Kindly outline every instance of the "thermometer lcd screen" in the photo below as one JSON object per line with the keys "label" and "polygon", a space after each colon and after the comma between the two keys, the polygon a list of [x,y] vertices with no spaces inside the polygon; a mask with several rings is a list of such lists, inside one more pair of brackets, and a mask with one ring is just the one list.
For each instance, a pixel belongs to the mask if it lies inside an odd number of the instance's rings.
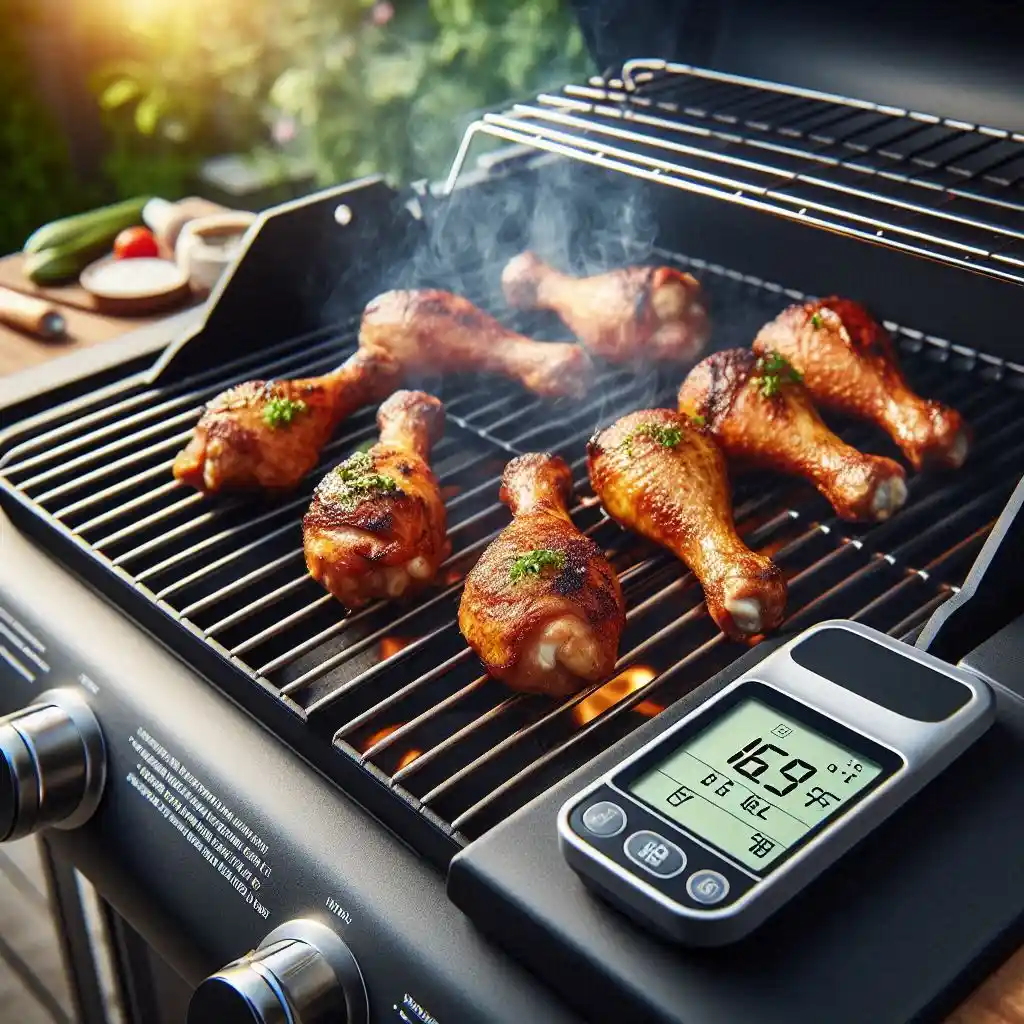
{"label": "thermometer lcd screen", "polygon": [[628,788],[639,799],[756,872],[765,873],[815,827],[842,814],[883,771],[883,766],[758,700],[747,698],[689,739],[662,762],[636,779]]}

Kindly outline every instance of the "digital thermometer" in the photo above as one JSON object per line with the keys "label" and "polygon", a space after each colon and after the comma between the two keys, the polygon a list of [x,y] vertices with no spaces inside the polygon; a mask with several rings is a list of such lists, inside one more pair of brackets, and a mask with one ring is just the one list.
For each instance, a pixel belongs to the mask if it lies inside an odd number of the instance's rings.
{"label": "digital thermometer", "polygon": [[750,932],[958,757],[990,725],[995,711],[992,693],[982,681],[885,635],[852,622],[827,622],[799,635],[563,805],[558,820],[560,844],[567,862],[602,895],[671,938],[694,946],[730,943]]}

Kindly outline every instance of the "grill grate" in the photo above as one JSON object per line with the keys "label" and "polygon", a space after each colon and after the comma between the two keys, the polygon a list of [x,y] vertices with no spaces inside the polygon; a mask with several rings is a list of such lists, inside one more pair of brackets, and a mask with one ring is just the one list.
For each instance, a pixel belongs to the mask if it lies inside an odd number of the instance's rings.
{"label": "grill grate", "polygon": [[[371,409],[350,418],[298,495],[272,502],[249,496],[210,502],[170,479],[170,464],[206,400],[232,383],[255,376],[314,375],[335,366],[355,346],[355,321],[338,330],[299,338],[178,385],[130,387],[123,395],[9,434],[0,461],[0,480],[50,530],[58,530],[122,585],[127,610],[141,593],[150,609],[187,628],[176,647],[192,662],[239,671],[317,734],[332,738],[336,764],[359,764],[460,842],[473,838],[736,658],[743,648],[717,633],[690,573],[667,555],[618,529],[602,516],[585,480],[584,443],[598,425],[639,406],[672,403],[678,379],[605,368],[589,398],[577,403],[541,401],[510,384],[464,379],[425,382],[445,399],[449,427],[433,458],[447,499],[453,548],[438,589],[412,605],[377,604],[348,616],[305,575],[299,523],[313,486],[324,472],[375,433]],[[735,488],[737,521],[749,544],[773,556],[790,580],[789,628],[836,616],[849,616],[899,636],[913,629],[958,587],[1024,466],[1024,443],[1015,427],[1024,408],[1024,372],[1001,361],[894,325],[912,385],[959,407],[976,429],[976,445],[966,468],[954,476],[913,476],[907,507],[886,524],[870,527],[841,523],[808,485],[758,476],[742,477]],[[607,551],[621,578],[629,612],[614,678],[560,703],[513,693],[483,675],[454,622],[462,577],[509,516],[497,500],[499,475],[511,454],[548,448],[560,451],[572,465],[576,481],[575,521]],[[650,258],[693,269],[709,292],[718,347],[748,344],[759,326],[800,293],[657,250]],[[895,455],[887,439],[863,425],[845,424],[840,430],[850,442]],[[515,320],[516,328],[542,335],[555,325],[540,315]]]}
{"label": "grill grate", "polygon": [[466,134],[448,180],[449,191],[455,186],[475,136],[483,134],[746,206],[1019,283],[1024,283],[1024,135],[888,106],[657,60],[636,60],[625,65],[621,79],[594,79],[589,86],[570,86],[476,121]]}

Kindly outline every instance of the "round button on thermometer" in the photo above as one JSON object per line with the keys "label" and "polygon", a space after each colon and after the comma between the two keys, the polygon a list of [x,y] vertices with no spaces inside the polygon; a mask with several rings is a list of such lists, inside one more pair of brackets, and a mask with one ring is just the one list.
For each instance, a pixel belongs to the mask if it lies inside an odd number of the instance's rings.
{"label": "round button on thermometer", "polygon": [[624,831],[627,823],[626,815],[620,806],[609,801],[601,801],[594,804],[585,811],[582,816],[582,822],[586,829],[595,835],[604,838],[613,837]]}
{"label": "round button on thermometer", "polygon": [[696,902],[706,905],[711,905],[721,902],[729,893],[729,881],[719,872],[707,869],[694,872],[687,880],[687,892]]}

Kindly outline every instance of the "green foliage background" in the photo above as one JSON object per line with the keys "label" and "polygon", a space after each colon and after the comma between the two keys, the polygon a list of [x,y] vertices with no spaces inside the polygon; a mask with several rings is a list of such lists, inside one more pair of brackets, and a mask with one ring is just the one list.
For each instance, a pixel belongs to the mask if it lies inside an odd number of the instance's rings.
{"label": "green foliage background", "polygon": [[161,16],[133,20],[127,4],[118,49],[124,55],[94,69],[90,81],[110,136],[103,180],[82,186],[69,173],[65,149],[35,94],[17,29],[31,14],[34,0],[0,0],[0,25],[15,27],[0,34],[0,95],[14,98],[0,107],[0,249],[10,251],[39,223],[99,200],[146,193],[174,198],[193,190],[196,167],[211,154],[243,152],[281,169],[286,156],[310,165],[319,185],[377,172],[399,181],[445,173],[464,129],[475,112],[587,73],[589,62],[568,5],[561,0],[190,0],[167,3]]}
{"label": "green foliage background", "polygon": [[33,228],[75,207],[79,197],[87,192],[76,185],[71,174],[66,147],[36,90],[23,42],[23,33],[11,30],[13,25],[23,29],[31,24],[36,12],[33,0],[0,0],[0,254],[20,247],[23,240]]}

